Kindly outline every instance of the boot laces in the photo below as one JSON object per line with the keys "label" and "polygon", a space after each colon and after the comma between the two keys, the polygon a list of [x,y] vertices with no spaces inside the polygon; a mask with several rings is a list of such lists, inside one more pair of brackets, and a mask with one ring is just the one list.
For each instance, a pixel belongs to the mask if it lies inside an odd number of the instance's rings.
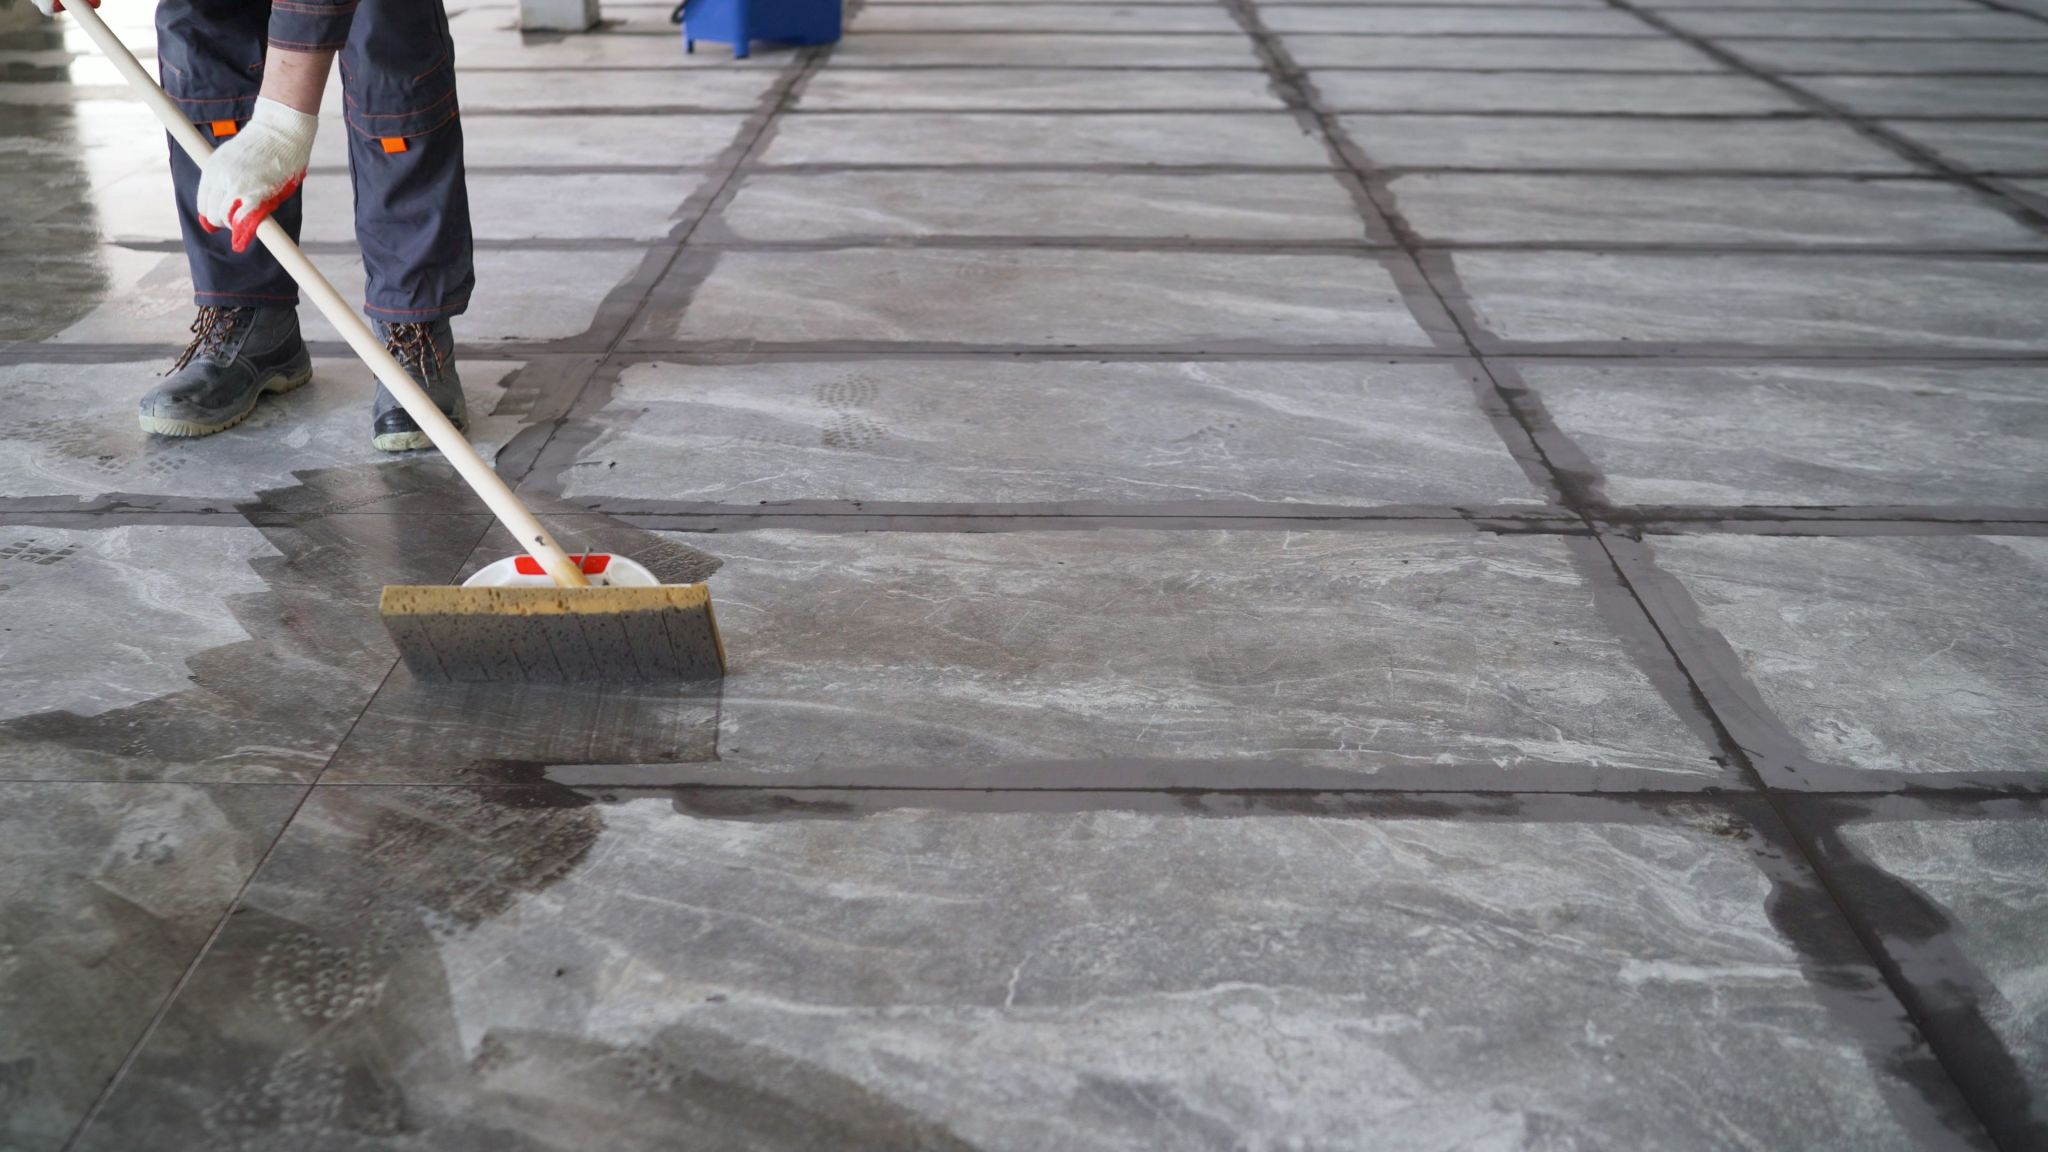
{"label": "boot laces", "polygon": [[189,329],[195,336],[171,368],[172,373],[180,371],[201,355],[211,357],[222,349],[241,321],[243,309],[218,306],[201,306]]}
{"label": "boot laces", "polygon": [[426,323],[395,323],[387,326],[386,347],[403,367],[413,371],[426,383],[432,383],[440,378],[443,361],[434,344],[431,325]]}

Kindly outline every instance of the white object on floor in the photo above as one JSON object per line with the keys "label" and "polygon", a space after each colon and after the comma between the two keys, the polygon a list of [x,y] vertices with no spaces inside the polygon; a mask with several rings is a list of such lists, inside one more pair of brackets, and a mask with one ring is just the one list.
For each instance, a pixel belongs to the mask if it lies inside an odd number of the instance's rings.
{"label": "white object on floor", "polygon": [[582,32],[594,27],[600,19],[599,0],[519,0],[519,28],[524,31],[559,31]]}
{"label": "white object on floor", "polygon": [[[636,587],[659,586],[660,582],[646,567],[626,557],[605,553],[571,554],[571,560],[577,562],[592,586],[613,586]],[[464,587],[553,587],[555,582],[532,556],[518,555],[504,558],[482,568],[464,582]]]}

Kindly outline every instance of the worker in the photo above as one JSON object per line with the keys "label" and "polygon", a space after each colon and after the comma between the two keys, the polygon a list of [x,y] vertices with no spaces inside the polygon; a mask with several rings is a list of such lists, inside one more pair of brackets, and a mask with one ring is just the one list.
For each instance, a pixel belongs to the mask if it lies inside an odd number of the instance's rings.
{"label": "worker", "polygon": [[[339,53],[350,172],[354,191],[356,235],[366,274],[365,312],[392,353],[459,429],[468,425],[449,319],[464,311],[473,285],[472,248],[451,35],[441,0],[159,0],[156,15],[158,69],[164,89],[216,146],[203,171],[175,145],[170,150],[175,195],[197,308],[192,340],[165,378],[139,401],[142,428],[164,436],[205,436],[230,428],[248,416],[265,393],[286,392],[309,381],[313,370],[297,318],[298,285],[265,248],[252,242],[258,222],[272,216],[296,241],[301,229],[301,184],[310,160],[329,71]],[[431,441],[381,384],[372,406],[372,441],[386,452],[431,447]],[[61,9],[64,0],[34,0],[46,15]]]}

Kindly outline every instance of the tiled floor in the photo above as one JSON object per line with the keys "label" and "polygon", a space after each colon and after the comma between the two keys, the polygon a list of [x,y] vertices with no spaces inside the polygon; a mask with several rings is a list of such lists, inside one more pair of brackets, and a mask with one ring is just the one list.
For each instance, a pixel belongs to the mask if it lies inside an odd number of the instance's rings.
{"label": "tiled floor", "polygon": [[[311,318],[319,380],[213,440],[151,442],[129,415],[190,316],[156,130],[63,22],[0,36],[0,397],[0,1150],[1017,1149],[2042,1149],[2048,1131],[2048,4],[2034,0],[1528,0],[1524,3],[880,0],[832,50],[681,53],[663,3],[609,4],[600,34],[521,38],[510,5],[453,1],[479,250],[476,305],[459,323],[477,438],[572,544],[630,552],[673,580],[710,578],[734,664],[722,684],[435,687],[399,668],[373,610],[383,583],[448,581],[511,548],[442,463],[370,449],[367,373]],[[347,292],[359,282],[338,124],[328,125],[310,182],[309,248]],[[112,0],[103,11],[147,52],[148,5]]]}

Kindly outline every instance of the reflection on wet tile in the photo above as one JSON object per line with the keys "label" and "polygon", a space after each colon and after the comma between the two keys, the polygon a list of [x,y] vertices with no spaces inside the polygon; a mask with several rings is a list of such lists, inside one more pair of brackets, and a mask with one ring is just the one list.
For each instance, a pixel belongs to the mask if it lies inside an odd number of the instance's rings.
{"label": "reflection on wet tile", "polygon": [[1345,115],[1342,125],[1378,165],[1418,167],[1707,171],[1910,173],[1913,165],[1844,126],[1820,121],[1694,121],[1638,119],[1386,115]]}
{"label": "reflection on wet tile", "polygon": [[[244,501],[260,490],[292,486],[295,470],[374,465],[391,459],[371,445],[370,412],[375,383],[368,370],[353,360],[317,360],[313,383],[286,395],[266,397],[248,419],[229,431],[202,439],[155,438],[142,432],[134,415],[137,396],[156,384],[171,362],[168,352],[164,360],[87,365],[34,363],[0,366],[0,386],[9,401],[0,414],[0,491],[11,497],[121,493]],[[515,418],[491,416],[515,363],[469,360],[460,365],[471,416],[470,436],[488,458],[521,426]]]}
{"label": "reflection on wet tile", "polygon": [[[533,341],[569,338],[588,330],[605,295],[638,267],[643,254],[631,249],[569,252],[483,250],[475,254],[477,289],[468,311],[454,322],[459,341]],[[58,343],[161,343],[173,351],[187,343],[192,315],[191,288],[184,255],[109,249],[100,250],[111,285],[78,320],[52,339]],[[359,260],[332,254],[313,254],[313,259],[346,299],[361,299],[363,275]],[[301,305],[301,322],[307,340],[339,340],[339,336],[310,305]]]}
{"label": "reflection on wet tile", "polygon": [[974,65],[1128,67],[1195,67],[1259,69],[1251,41],[1239,31],[1209,35],[1189,35],[1018,33],[882,33],[864,29],[847,36],[833,48],[831,76],[848,67],[911,65]]}
{"label": "reflection on wet tile", "polygon": [[882,32],[1020,32],[1237,33],[1241,30],[1222,5],[1150,6],[1073,3],[913,5],[882,2],[864,5],[849,21],[849,31],[855,35]]}
{"label": "reflection on wet tile", "polygon": [[1071,173],[916,172],[756,173],[744,177],[718,220],[742,238],[767,241],[817,240],[895,236],[984,236],[1182,238],[1246,240],[1363,240],[1366,231],[1351,193],[1332,176],[1320,174],[1102,175],[1079,183]]}
{"label": "reflection on wet tile", "polygon": [[1461,252],[1454,257],[1458,273],[1489,331],[1514,341],[1691,341],[1746,344],[2025,349],[2048,347],[2048,334],[2039,323],[2038,302],[2048,294],[2048,262],[1815,255],[1796,256],[1747,255],[1698,257],[1553,252],[1533,253]]}
{"label": "reflection on wet tile", "polygon": [[1840,808],[1839,840],[1870,866],[1849,869],[1840,886],[1852,910],[1873,924],[1886,950],[1934,1017],[1930,1025],[1951,1048],[1953,1064],[1966,1062],[1982,1098],[1994,1102],[1989,1126],[2011,1146],[2024,1147],[2048,1138],[2048,1114],[2038,1100],[2038,1087],[2048,1076],[2048,983],[2042,977],[2048,949],[2048,810],[2036,801],[1991,801],[1966,807],[1893,797]]}
{"label": "reflection on wet tile", "polygon": [[968,113],[824,114],[789,114],[778,121],[762,159],[769,164],[1062,164],[1290,166],[1332,167],[1331,158],[1316,137],[1291,115],[1271,113],[1056,116],[1024,113]]}
{"label": "reflection on wet tile", "polygon": [[0,1146],[20,1152],[53,1152],[65,1143],[191,961],[299,800],[301,788],[0,783],[0,967]]}
{"label": "reflection on wet tile", "polygon": [[[1974,116],[2048,117],[2048,75],[2028,77],[1972,76],[1913,77],[1909,76],[1839,76],[1809,77],[1799,80],[1801,86],[1856,113],[1871,116]],[[2048,61],[2048,44],[2034,46],[2041,60]]]}
{"label": "reflection on wet tile", "polygon": [[[1301,66],[1311,68],[1370,67],[1490,70],[1538,69],[1577,73],[1606,72],[1679,73],[1723,71],[1722,67],[1707,55],[1674,39],[1644,39],[1447,35],[1416,36],[1297,34],[1281,38],[1289,54]],[[1320,85],[1327,77],[1319,72],[1311,78]]]}
{"label": "reflection on wet tile", "polygon": [[1584,10],[1502,7],[1462,9],[1401,6],[1261,3],[1257,7],[1267,29],[1284,34],[1456,35],[1655,37],[1660,33],[1629,13],[1598,9]]}
{"label": "reflection on wet tile", "polygon": [[935,69],[825,71],[808,84],[794,107],[803,111],[846,109],[898,110],[999,109],[1003,110],[1156,108],[1278,110],[1283,106],[1264,73],[1250,71],[1193,71],[1121,72],[1104,69]]}
{"label": "reflection on wet tile", "polygon": [[1429,345],[1384,267],[1365,257],[1026,250],[852,250],[811,253],[727,252],[691,296],[686,311],[664,331],[643,333],[689,340],[789,342],[815,341],[936,342],[971,344],[1225,344],[1234,341]]}
{"label": "reflection on wet tile", "polygon": [[1404,217],[1420,234],[1431,239],[1468,242],[1581,242],[1608,241],[1797,247],[1852,244],[1962,248],[2022,248],[2048,245],[2048,238],[1992,206],[1988,198],[1954,184],[1928,180],[1648,178],[1619,175],[1432,173],[1398,177],[1391,183]]}
{"label": "reflection on wet tile", "polygon": [[1704,621],[1731,643],[1763,699],[1817,761],[1852,768],[1938,775],[1953,772],[2048,773],[2040,754],[2048,729],[2038,687],[2048,675],[2048,540],[2020,537],[1779,538],[1725,536],[1658,538],[1654,549],[1663,567],[1678,576],[1700,606]]}
{"label": "reflection on wet tile", "polygon": [[1594,460],[1609,499],[1619,503],[1722,505],[1969,505],[2048,508],[2048,369],[2016,367],[1954,368],[1788,366],[1731,368],[1630,366],[1611,367],[1528,364],[1519,370],[1554,420]]}
{"label": "reflection on wet tile", "polygon": [[1473,400],[1466,374],[1450,366],[1232,362],[1183,364],[866,361],[721,366],[650,364],[627,367],[608,406],[591,417],[593,441],[561,475],[567,495],[576,498],[657,498],[744,503],[792,498],[983,503],[1052,501],[1287,500],[1365,505],[1529,502],[1538,498]]}
{"label": "reflection on wet tile", "polygon": [[1949,162],[1980,171],[1999,172],[2048,172],[2048,122],[2004,121],[1886,121],[1883,127],[1935,151]]}
{"label": "reflection on wet tile", "polygon": [[1447,73],[1436,71],[1323,71],[1313,77],[1324,106],[1341,111],[1436,112],[1503,112],[1766,114],[1798,110],[1800,105],[1758,80],[1729,75],[1634,76],[1620,73],[1577,75],[1527,72]]}
{"label": "reflection on wet tile", "polygon": [[1735,1113],[1761,1146],[1812,1146],[1814,1110],[1827,1115],[1826,1148],[1924,1148],[1952,1094],[1908,1085],[1929,1059],[1836,918],[1797,914],[1819,886],[1765,875],[1776,850],[1732,816],[1578,801],[1470,824],[1371,809],[1333,816],[1192,803],[1183,811],[964,812],[913,807],[864,813],[836,795],[775,800],[762,820],[656,797],[597,805],[564,790],[352,789],[316,793],[82,1147],[123,1149],[146,1137],[196,1146],[322,1145],[343,1134],[359,1149],[582,1149],[596,1131],[616,1150],[671,1148],[677,1130],[719,1147],[972,1148],[1339,1147],[1369,1128],[1395,1146],[1512,1146],[1559,1127],[1612,1147],[1710,1147]]}
{"label": "reflection on wet tile", "polygon": [[[324,763],[395,659],[374,608],[382,584],[444,580],[456,570],[484,528],[480,517],[336,515],[265,527],[124,526],[75,531],[40,527],[0,526],[0,602],[13,624],[0,665],[0,759],[13,777],[32,779],[267,781],[308,779]],[[306,473],[299,491],[278,493],[281,499],[368,499],[363,490],[431,486],[444,494],[454,479],[444,464],[419,464],[424,480],[403,466]]]}

